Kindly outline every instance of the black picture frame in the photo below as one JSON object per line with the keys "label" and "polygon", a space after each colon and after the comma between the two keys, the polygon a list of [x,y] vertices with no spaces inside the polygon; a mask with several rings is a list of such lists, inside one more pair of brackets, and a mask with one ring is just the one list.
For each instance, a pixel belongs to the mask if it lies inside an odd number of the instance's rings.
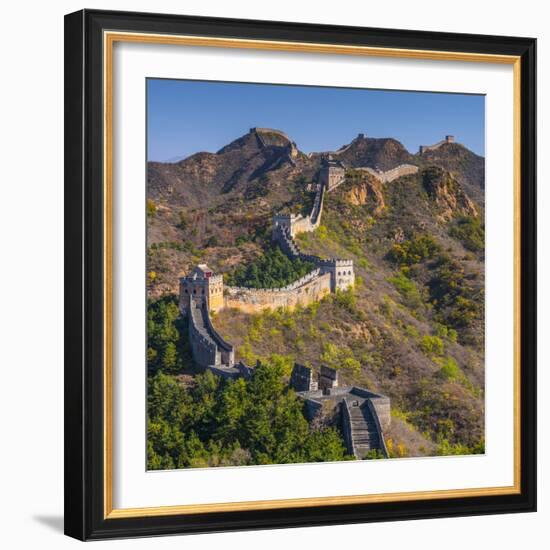
{"label": "black picture frame", "polygon": [[[108,11],[84,10],[65,16],[65,533],[80,540],[305,526],[536,511],[536,218],[535,197],[536,175],[536,39],[525,38],[350,27]],[[104,451],[104,385],[103,356],[104,334],[104,263],[103,156],[104,138],[103,115],[103,30],[329,44],[519,56],[521,68],[521,102],[520,213],[521,217],[520,266],[520,352],[521,490],[518,494],[338,505],[142,517],[105,518]]]}

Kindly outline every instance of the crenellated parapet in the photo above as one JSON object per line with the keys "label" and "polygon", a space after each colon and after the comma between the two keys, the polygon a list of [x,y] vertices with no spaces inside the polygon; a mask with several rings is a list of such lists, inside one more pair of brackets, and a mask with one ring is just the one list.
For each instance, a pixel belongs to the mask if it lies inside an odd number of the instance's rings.
{"label": "crenellated parapet", "polygon": [[304,401],[304,411],[309,421],[313,421],[325,408],[326,403],[339,408],[340,426],[349,453],[362,460],[369,452],[377,450],[385,457],[389,456],[383,433],[391,426],[390,400],[387,396],[356,386],[339,386],[338,369],[321,366],[318,372],[318,381],[314,380],[313,369],[296,363],[291,374],[290,385]]}
{"label": "crenellated parapet", "polygon": [[455,143],[455,137],[452,135],[446,135],[444,139],[432,145],[421,145],[419,148],[419,154],[423,154],[427,152],[436,150],[442,146],[443,145],[449,143]]}
{"label": "crenellated parapet", "polygon": [[285,149],[288,155],[288,159],[291,164],[296,165],[295,160],[298,155],[298,149],[295,143],[289,137],[286,133],[276,129],[268,128],[254,127],[249,129],[249,133],[255,135],[261,147],[276,147]]}
{"label": "crenellated parapet", "polygon": [[180,278],[179,305],[181,313],[187,313],[189,306],[190,300],[192,297],[197,304],[206,304],[210,311],[217,311],[223,308],[223,276],[220,274],[216,274],[205,264],[199,264],[189,274],[184,277]]}
{"label": "crenellated parapet", "polygon": [[284,292],[295,290],[316,279],[321,274],[321,270],[318,268],[309,272],[299,279],[283,287],[277,288],[263,288],[257,289],[246,287],[225,286],[225,294],[232,293],[248,292],[253,293],[261,293]]}
{"label": "crenellated parapet", "polygon": [[[198,366],[226,377],[236,377],[246,371],[246,367],[234,365],[234,347],[222,338],[212,326],[210,313],[226,308],[233,308],[249,313],[255,313],[268,309],[304,307],[323,298],[332,292],[348,289],[354,285],[353,260],[325,258],[303,253],[294,239],[297,234],[314,230],[320,226],[325,193],[338,184],[329,178],[317,185],[311,212],[308,216],[289,214],[276,214],[273,218],[272,238],[289,258],[298,259],[314,264],[315,268],[299,279],[281,288],[267,288],[259,289],[225,286],[222,275],[216,274],[205,264],[199,264],[187,275],[180,278],[179,308],[181,312],[189,317],[189,333],[194,360]],[[287,138],[284,133],[268,129],[252,128],[261,144],[267,135],[274,135],[279,138]]]}
{"label": "crenellated parapet", "polygon": [[319,174],[319,182],[320,186],[325,188],[329,192],[337,187],[345,181],[345,167],[341,161],[333,159],[331,155],[323,159],[321,168]]}
{"label": "crenellated parapet", "polygon": [[375,169],[368,167],[359,167],[354,170],[366,172],[373,176],[379,180],[384,183],[388,183],[403,176],[407,175],[416,174],[419,170],[418,166],[409,164],[403,164],[387,171],[383,171]]}
{"label": "crenellated parapet", "polygon": [[189,320],[188,326],[189,332],[189,337],[192,353],[195,362],[200,368],[205,368],[210,365],[219,366],[222,364],[222,354],[215,341],[209,332],[207,326],[206,317],[208,317],[208,313],[203,304],[199,304],[191,297],[188,308]]}
{"label": "crenellated parapet", "polygon": [[339,290],[346,290],[353,287],[355,283],[354,265],[353,260],[347,259],[323,259],[317,264],[323,273],[329,273],[331,277],[331,288],[332,292]]}
{"label": "crenellated parapet", "polygon": [[355,280],[353,260],[349,259],[324,258],[314,255],[303,253],[298,244],[293,238],[290,229],[286,226],[282,224],[274,227],[273,238],[279,245],[282,251],[292,260],[298,259],[302,261],[312,263],[319,269],[321,274],[329,274],[331,283],[330,287],[332,292],[339,290],[345,290],[354,286]]}
{"label": "crenellated parapet", "polygon": [[311,212],[307,217],[300,214],[286,213],[279,213],[274,215],[272,221],[272,239],[276,241],[278,237],[277,233],[280,229],[287,230],[292,238],[301,233],[314,231],[319,227],[321,219],[325,194],[326,190],[324,185],[317,186],[314,200]]}
{"label": "crenellated parapet", "polygon": [[284,287],[268,289],[257,289],[242,287],[225,287],[224,303],[226,308],[233,308],[250,313],[256,313],[268,309],[276,309],[280,307],[292,309],[298,306],[304,307],[316,301],[320,300],[331,292],[331,280],[329,274],[322,273],[320,269],[314,269],[303,277]]}
{"label": "crenellated parapet", "polygon": [[253,127],[248,131],[253,134],[257,134],[258,136],[262,137],[262,135],[269,135],[271,134],[279,136],[285,140],[290,142],[291,140],[287,134],[283,131],[272,128]]}

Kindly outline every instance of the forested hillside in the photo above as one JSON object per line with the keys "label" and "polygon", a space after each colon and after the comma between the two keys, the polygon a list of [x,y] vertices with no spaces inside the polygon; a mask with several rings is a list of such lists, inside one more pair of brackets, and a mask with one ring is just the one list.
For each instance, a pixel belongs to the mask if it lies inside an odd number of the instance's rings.
{"label": "forested hillside", "polygon": [[[173,295],[177,292],[178,278],[202,261],[224,276],[226,284],[255,287],[281,287],[307,272],[309,265],[290,261],[270,243],[271,215],[283,209],[300,212],[311,206],[311,184],[316,181],[321,155],[288,155],[288,144],[282,138],[267,147],[249,133],[215,154],[201,153],[175,164],[150,164],[148,173],[149,411],[150,425],[149,464],[152,468],[344,459],[345,452],[338,434],[329,421],[312,432],[305,424],[295,397],[282,383],[296,360],[314,366],[322,364],[338,368],[344,383],[360,385],[389,396],[392,403],[392,429],[386,436],[391,457],[484,452],[484,160],[455,142],[423,155],[412,155],[394,139],[355,138],[340,156],[346,167],[346,181],[326,197],[321,226],[313,233],[303,233],[297,237],[302,250],[324,257],[353,258],[356,276],[355,289],[330,295],[310,307],[250,314],[225,309],[212,317],[216,329],[237,348],[237,356],[252,365],[259,359],[265,366],[251,381],[227,383],[193,372],[183,320],[179,318]],[[358,167],[369,166],[390,169],[404,162],[418,165],[419,172],[384,184]],[[256,418],[254,426],[245,419]]]}

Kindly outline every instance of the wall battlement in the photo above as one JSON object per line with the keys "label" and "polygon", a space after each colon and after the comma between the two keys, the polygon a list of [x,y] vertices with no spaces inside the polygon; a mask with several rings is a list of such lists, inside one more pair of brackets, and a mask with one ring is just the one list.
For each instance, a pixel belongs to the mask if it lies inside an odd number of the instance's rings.
{"label": "wall battlement", "polygon": [[325,192],[325,186],[319,185],[316,190],[315,196],[311,212],[307,217],[300,214],[287,213],[279,213],[274,215],[272,219],[272,240],[277,241],[278,237],[277,232],[281,229],[285,229],[289,231],[292,238],[301,233],[306,232],[311,232],[319,227],[322,214]]}
{"label": "wall battlement", "polygon": [[[239,376],[239,370],[234,364],[234,350],[232,345],[224,340],[213,327],[209,312],[229,308],[233,308],[250,313],[256,313],[266,309],[291,308],[308,305],[321,299],[332,292],[349,288],[354,284],[353,260],[319,257],[301,252],[293,236],[302,232],[313,231],[320,225],[325,194],[340,183],[329,178],[317,185],[311,213],[307,216],[288,214],[277,214],[273,216],[272,238],[291,259],[300,259],[314,264],[315,268],[300,279],[280,288],[269,288],[256,289],[240,287],[224,287],[222,275],[216,274],[205,264],[199,264],[187,275],[180,278],[179,306],[181,313],[189,316],[189,333],[194,361],[198,366],[226,377]],[[251,128],[250,132],[255,134],[260,140],[262,132],[275,134],[286,137],[284,133],[269,129]],[[335,166],[337,173],[342,175],[342,182],[345,175],[343,167],[328,160],[326,166]]]}
{"label": "wall battlement", "polygon": [[233,347],[223,340],[212,328],[207,307],[204,302],[197,302],[191,296],[188,307],[189,321],[188,325],[190,342],[194,360],[197,365],[204,369],[211,365],[218,367],[224,366],[229,367],[233,367]]}
{"label": "wall battlement", "polygon": [[220,274],[216,275],[206,264],[199,264],[187,276],[180,278],[179,306],[182,313],[186,313],[189,307],[191,297],[198,303],[207,305],[209,310],[213,311],[217,311],[223,308],[223,276]]}
{"label": "wall battlement", "polygon": [[419,153],[422,154],[429,151],[432,151],[436,150],[443,145],[447,143],[455,143],[455,137],[452,135],[446,135],[444,139],[432,145],[421,145],[419,148]]}
{"label": "wall battlement", "polygon": [[[262,147],[268,147],[273,146],[286,149],[288,156],[288,161],[293,165],[295,165],[295,159],[298,155],[298,150],[296,144],[289,137],[286,133],[276,129],[268,128],[252,127],[249,131],[250,134],[254,134]],[[284,145],[268,143],[270,137],[276,136],[289,143]]]}
{"label": "wall battlement", "polygon": [[324,409],[323,404],[329,402],[338,407],[340,411],[340,423],[345,442],[349,453],[360,459],[364,458],[370,451],[377,450],[387,457],[388,453],[384,438],[384,433],[391,425],[390,401],[388,397],[357,386],[340,386],[338,380],[338,370],[324,366],[320,367],[318,374],[318,382],[314,382],[313,369],[296,363],[293,369],[290,380],[291,386],[304,401],[306,417],[311,421],[321,414]]}
{"label": "wall battlement", "polygon": [[276,309],[280,307],[292,309],[298,305],[304,307],[313,302],[320,300],[331,292],[331,280],[329,274],[323,274],[317,269],[297,281],[283,288],[269,289],[255,289],[239,287],[226,287],[224,299],[225,307],[233,308],[250,313],[256,313],[268,309]]}
{"label": "wall battlement", "polygon": [[259,127],[254,127],[250,128],[249,133],[264,134],[274,134],[279,136],[289,141],[291,141],[288,135],[284,132],[283,131],[271,128]]}
{"label": "wall battlement", "polygon": [[323,159],[321,168],[319,174],[319,181],[320,187],[324,187],[329,192],[337,187],[345,181],[345,166],[339,161],[333,159],[330,154],[329,157]]}
{"label": "wall battlement", "polygon": [[355,283],[353,260],[348,259],[326,258],[321,258],[317,256],[303,253],[298,245],[291,235],[289,229],[282,227],[277,227],[274,235],[275,239],[278,243],[282,251],[292,260],[298,259],[312,263],[318,267],[321,273],[330,275],[331,279],[331,291],[341,290],[345,290],[353,286]]}
{"label": "wall battlement", "polygon": [[285,292],[297,289],[298,288],[317,278],[321,273],[319,268],[318,268],[311,271],[305,275],[301,278],[283,287],[277,288],[268,288],[254,289],[247,287],[234,287],[226,286],[225,289],[226,292],[258,292],[262,293],[279,292]]}
{"label": "wall battlement", "polygon": [[409,164],[403,164],[387,171],[383,171],[374,169],[369,167],[362,167],[356,168],[356,170],[363,171],[368,173],[375,177],[384,183],[388,183],[398,178],[403,176],[417,173],[419,169],[418,166],[413,165]]}

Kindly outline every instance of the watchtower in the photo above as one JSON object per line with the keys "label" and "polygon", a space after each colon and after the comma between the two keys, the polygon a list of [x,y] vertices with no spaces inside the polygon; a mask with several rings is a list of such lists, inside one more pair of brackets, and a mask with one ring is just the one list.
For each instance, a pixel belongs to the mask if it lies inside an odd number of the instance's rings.
{"label": "watchtower", "polygon": [[291,374],[290,385],[296,392],[315,391],[318,389],[318,384],[314,377],[312,369],[301,364],[295,363]]}
{"label": "watchtower", "polygon": [[294,225],[298,218],[298,216],[292,213],[278,213],[273,216],[272,235],[272,239],[276,241],[278,227],[279,228],[288,230],[291,236],[294,237]]}
{"label": "watchtower", "polygon": [[321,261],[319,265],[322,273],[330,273],[331,277],[331,291],[334,292],[337,290],[346,290],[349,288],[354,286],[355,280],[353,260],[335,259],[326,259]]}
{"label": "watchtower", "polygon": [[188,312],[190,296],[193,296],[194,302],[198,305],[206,304],[210,311],[217,311],[223,308],[224,304],[223,289],[223,276],[214,274],[212,270],[205,264],[199,264],[187,276],[180,278],[180,289],[179,302],[180,310],[183,314]]}
{"label": "watchtower", "polygon": [[343,165],[340,161],[336,160],[330,156],[323,159],[321,169],[319,175],[319,183],[325,186],[326,190],[330,191],[342,183],[345,178],[345,169]]}
{"label": "watchtower", "polygon": [[322,365],[319,374],[319,379],[318,386],[325,394],[330,393],[330,389],[335,388],[339,386],[338,370]]}

